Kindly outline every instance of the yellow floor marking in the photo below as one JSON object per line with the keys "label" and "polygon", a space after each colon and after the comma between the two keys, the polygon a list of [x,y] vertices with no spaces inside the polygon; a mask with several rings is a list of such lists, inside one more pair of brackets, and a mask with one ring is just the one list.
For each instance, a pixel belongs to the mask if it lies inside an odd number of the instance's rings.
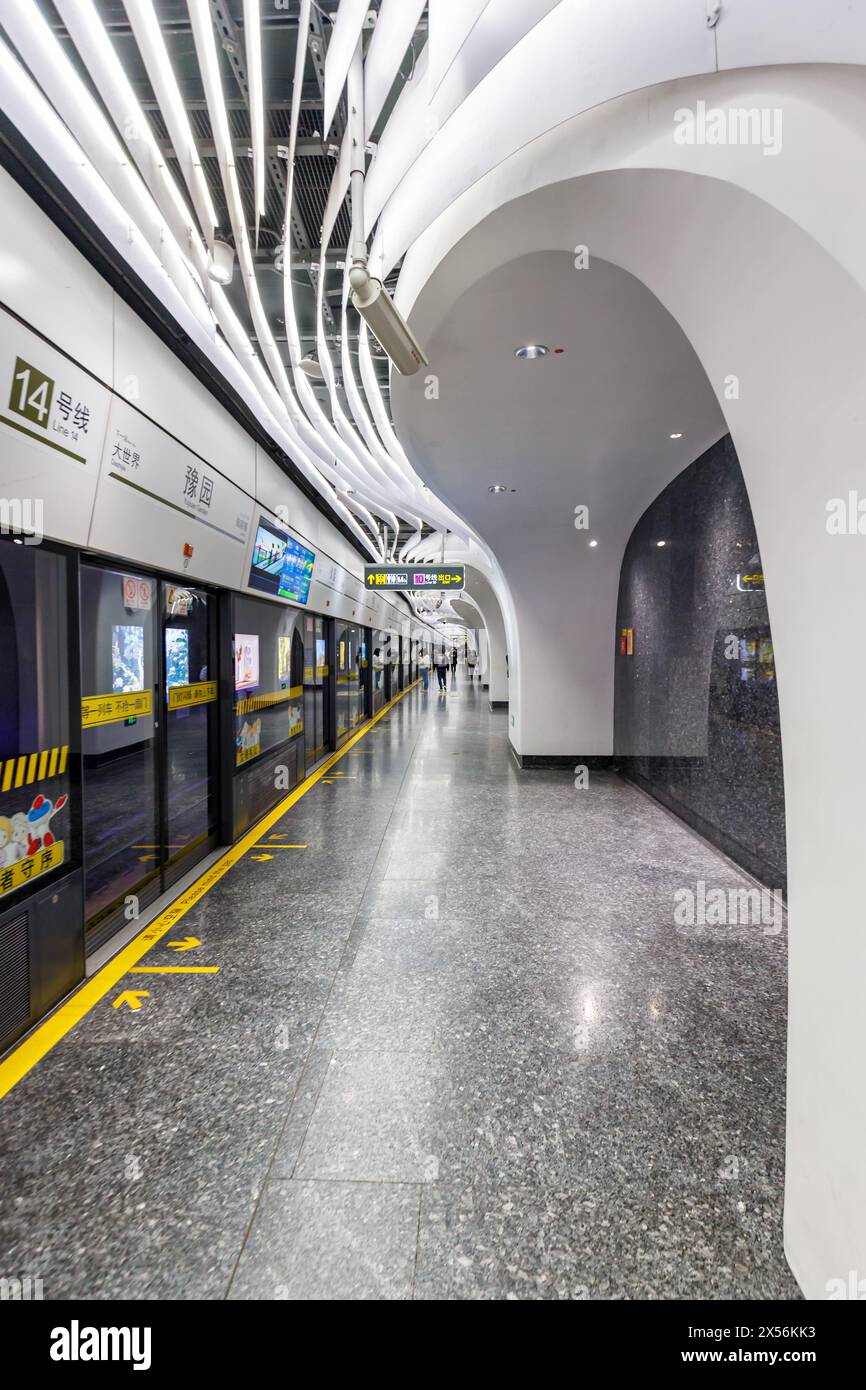
{"label": "yellow floor marking", "polygon": [[0,1064],[0,1100],[124,977],[133,969],[146,953],[252,849],[260,843],[260,839],[358,743],[368,734],[387,711],[414,688],[416,682],[397,696],[365,726],[350,737],[346,744],[230,848],[208,870],[89,980],[83,983],[71,997],[40,1024]]}
{"label": "yellow floor marking", "polygon": [[136,966],[131,969],[129,973],[134,974],[186,974],[219,973],[220,967],[213,966],[209,967],[199,966]]}
{"label": "yellow floor marking", "polygon": [[252,847],[256,849],[271,850],[298,849],[306,849],[308,845],[287,845],[274,843],[270,843],[258,844]]}
{"label": "yellow floor marking", "polygon": [[126,1003],[132,1011],[137,1011],[142,1007],[141,1000],[150,997],[150,991],[140,991],[126,990],[118,996],[113,1002],[113,1006],[115,1009]]}

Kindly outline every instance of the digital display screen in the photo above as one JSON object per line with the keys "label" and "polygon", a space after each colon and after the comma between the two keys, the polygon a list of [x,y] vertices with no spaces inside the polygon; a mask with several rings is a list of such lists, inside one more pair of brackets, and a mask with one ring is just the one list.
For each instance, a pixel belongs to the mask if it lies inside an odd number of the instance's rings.
{"label": "digital display screen", "polygon": [[284,681],[289,680],[291,655],[291,638],[287,636],[278,636],[278,681]]}
{"label": "digital display screen", "polygon": [[189,685],[189,631],[185,628],[166,628],[165,633],[166,659],[166,682],[168,688]]}
{"label": "digital display screen", "polygon": [[264,518],[260,519],[253,546],[249,586],[264,593],[301,604],[307,604],[315,559],[315,554]]}
{"label": "digital display screen", "polygon": [[112,691],[128,693],[144,691],[144,627],[136,625],[114,625],[112,629]]}
{"label": "digital display screen", "polygon": [[259,640],[258,635],[248,634],[235,634],[235,690],[250,689],[259,685]]}

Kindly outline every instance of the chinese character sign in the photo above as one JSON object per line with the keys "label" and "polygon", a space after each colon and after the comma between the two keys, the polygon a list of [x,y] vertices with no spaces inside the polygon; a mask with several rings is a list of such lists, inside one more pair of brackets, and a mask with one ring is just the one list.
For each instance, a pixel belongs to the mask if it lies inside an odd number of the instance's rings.
{"label": "chinese character sign", "polygon": [[365,568],[365,586],[368,590],[387,589],[402,591],[435,590],[461,590],[465,584],[465,570],[463,566],[444,565],[437,567],[428,566],[402,567],[376,566]]}

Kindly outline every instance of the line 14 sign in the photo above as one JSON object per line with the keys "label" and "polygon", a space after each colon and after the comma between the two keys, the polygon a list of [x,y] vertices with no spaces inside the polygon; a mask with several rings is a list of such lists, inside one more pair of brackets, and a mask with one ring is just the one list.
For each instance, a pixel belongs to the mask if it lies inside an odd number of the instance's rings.
{"label": "line 14 sign", "polygon": [[435,590],[452,590],[463,589],[465,582],[465,570],[463,566],[444,565],[439,567],[421,566],[397,567],[384,566],[380,567],[365,567],[365,584],[368,590],[388,589],[402,591]]}

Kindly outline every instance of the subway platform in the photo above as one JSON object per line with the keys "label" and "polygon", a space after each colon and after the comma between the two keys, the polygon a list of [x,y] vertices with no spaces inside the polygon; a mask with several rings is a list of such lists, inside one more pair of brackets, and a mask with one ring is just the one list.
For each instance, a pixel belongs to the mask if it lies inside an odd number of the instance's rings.
{"label": "subway platform", "polygon": [[520,772],[510,755],[505,717],[460,670],[444,695],[414,687],[232,855],[231,866],[144,953],[103,992],[98,976],[87,985],[93,1004],[67,1032],[75,1001],[54,1018],[57,1041],[0,1101],[0,1269],[42,1281],[44,1299],[759,1299],[800,1297],[782,1251],[785,1073],[786,932],[677,925],[674,894],[697,883],[727,889],[753,887],[736,867],[637,789],[607,772],[581,790],[568,772]]}

